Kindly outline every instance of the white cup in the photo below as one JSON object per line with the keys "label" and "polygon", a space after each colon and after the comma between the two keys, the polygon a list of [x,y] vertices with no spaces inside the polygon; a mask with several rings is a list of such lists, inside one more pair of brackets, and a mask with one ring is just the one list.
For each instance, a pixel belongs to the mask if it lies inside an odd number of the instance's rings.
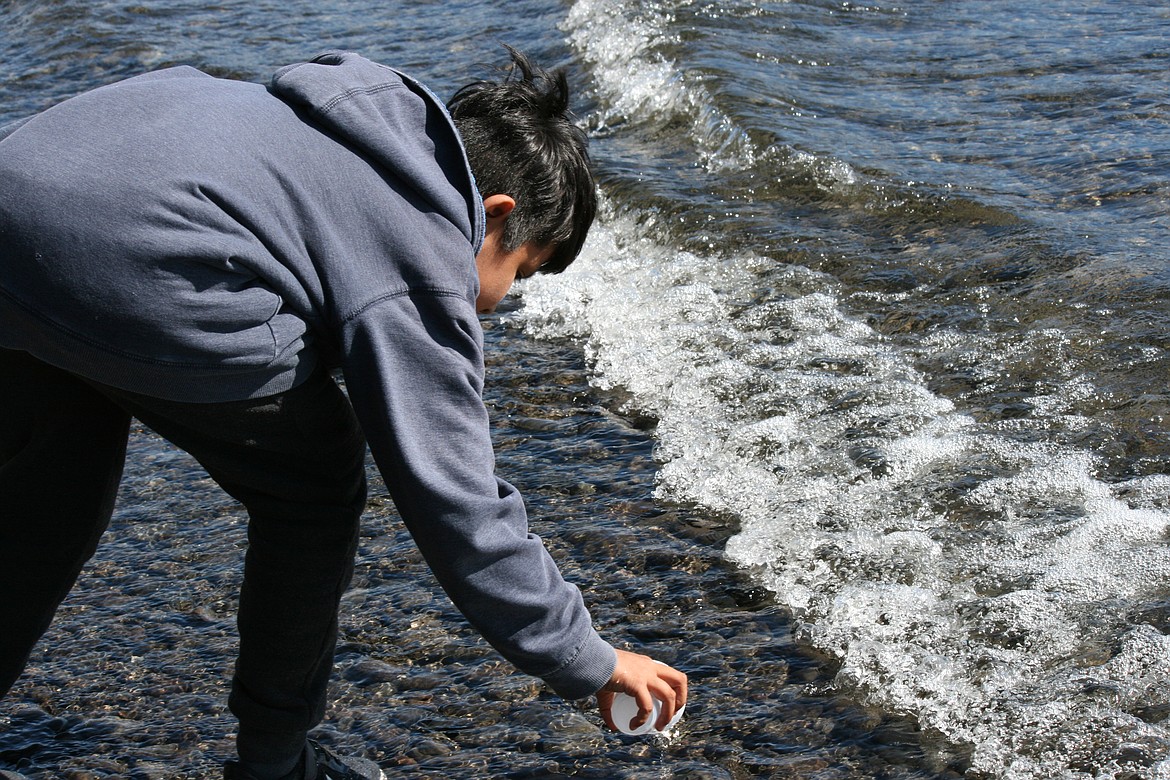
{"label": "white cup", "polygon": [[[624,693],[616,693],[611,708],[611,717],[618,730],[625,734],[634,736],[657,732],[655,725],[661,711],[661,702],[652,696],[653,709],[646,721],[639,727],[633,730],[630,726],[630,722],[638,713],[638,706],[634,698]],[[675,714],[661,733],[665,734],[677,724],[681,718],[685,709],[684,705],[676,710]]]}

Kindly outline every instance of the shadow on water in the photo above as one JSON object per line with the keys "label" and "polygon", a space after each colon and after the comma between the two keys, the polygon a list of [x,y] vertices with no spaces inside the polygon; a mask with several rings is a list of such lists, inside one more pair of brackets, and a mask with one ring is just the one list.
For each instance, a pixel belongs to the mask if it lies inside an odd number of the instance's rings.
{"label": "shadow on water", "polygon": [[[734,523],[652,499],[656,467],[646,421],[623,419],[587,381],[583,358],[574,346],[529,340],[510,327],[485,321],[489,346],[489,402],[495,423],[499,470],[526,493],[534,531],[543,537],[570,580],[580,584],[600,629],[615,644],[652,655],[689,672],[692,694],[682,726],[668,739],[633,738],[607,732],[589,702],[568,703],[551,694],[539,681],[513,672],[456,614],[413,548],[374,469],[355,582],[347,595],[330,710],[320,738],[344,751],[365,752],[395,777],[608,778],[686,777],[923,778],[959,776],[964,761],[924,752],[924,739],[912,723],[860,707],[832,693],[833,668],[794,643],[790,619],[767,592],[722,560],[721,547]],[[234,650],[234,601],[243,549],[245,518],[191,460],[142,430],[134,432],[118,511],[102,546],[0,712],[0,767],[19,770],[35,780],[99,778],[202,778],[218,776],[220,762],[230,754],[233,723],[224,703]]]}

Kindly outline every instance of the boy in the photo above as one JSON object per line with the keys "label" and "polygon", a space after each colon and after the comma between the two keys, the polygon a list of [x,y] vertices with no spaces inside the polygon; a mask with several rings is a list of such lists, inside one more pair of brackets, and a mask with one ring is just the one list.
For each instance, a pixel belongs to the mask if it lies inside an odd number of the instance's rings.
{"label": "boy", "polygon": [[[579,252],[596,210],[584,136],[569,122],[565,75],[543,72],[514,51],[510,76],[460,89],[448,109],[410,77],[351,53],[334,52],[277,71],[268,87],[214,78],[188,67],[171,68],[92,90],[0,131],[0,621],[0,694],[10,689],[108,523],[121,473],[131,415],[191,454],[249,513],[249,542],[238,617],[241,644],[228,704],[238,719],[237,760],[225,764],[225,778],[380,778],[373,762],[338,758],[306,737],[323,716],[341,594],[349,581],[365,492],[363,463],[366,441],[408,528],[438,579],[461,612],[509,661],[571,699],[596,693],[605,720],[617,690],[636,697],[643,721],[654,696],[663,702],[660,726],[686,701],[686,675],[639,655],[617,651],[596,635],[577,589],[564,582],[538,538],[529,534],[522,501],[512,486],[496,478],[482,390],[482,336],[476,314],[491,312],[516,278],[564,269]],[[44,502],[63,469],[70,479],[68,495]],[[330,377],[340,367],[348,399]]]}

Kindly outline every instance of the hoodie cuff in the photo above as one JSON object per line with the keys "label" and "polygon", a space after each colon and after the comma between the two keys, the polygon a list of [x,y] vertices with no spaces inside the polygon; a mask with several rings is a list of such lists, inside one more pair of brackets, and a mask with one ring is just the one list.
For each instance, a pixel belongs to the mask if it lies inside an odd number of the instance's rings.
{"label": "hoodie cuff", "polygon": [[594,694],[609,682],[616,667],[617,659],[615,650],[595,632],[591,632],[590,638],[586,640],[571,660],[552,673],[543,677],[544,681],[551,686],[556,693],[566,699],[578,699]]}

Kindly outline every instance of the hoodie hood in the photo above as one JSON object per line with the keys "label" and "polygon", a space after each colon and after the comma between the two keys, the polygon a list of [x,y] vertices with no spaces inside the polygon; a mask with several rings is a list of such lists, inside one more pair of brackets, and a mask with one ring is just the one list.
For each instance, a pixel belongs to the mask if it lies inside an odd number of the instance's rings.
{"label": "hoodie hood", "polygon": [[310,121],[340,139],[411,186],[431,206],[463,231],[478,252],[482,245],[485,227],[483,205],[458,132],[443,103],[426,87],[405,74],[351,52],[332,51],[321,54],[309,62],[285,66],[274,74],[268,87],[274,95],[307,113]]}

